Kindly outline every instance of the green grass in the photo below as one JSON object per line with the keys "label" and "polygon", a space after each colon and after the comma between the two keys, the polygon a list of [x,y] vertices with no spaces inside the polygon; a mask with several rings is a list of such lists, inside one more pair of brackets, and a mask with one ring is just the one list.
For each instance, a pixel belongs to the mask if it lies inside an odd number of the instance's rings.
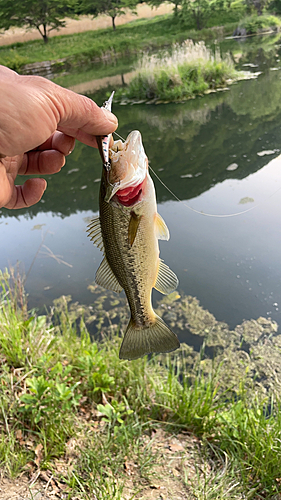
{"label": "green grass", "polygon": [[[177,42],[181,42],[188,38],[197,40],[207,38],[214,39],[225,34],[231,34],[240,17],[240,14],[234,14],[235,21],[231,20],[231,24],[217,30],[207,29],[198,32],[194,30],[192,24],[190,26],[182,25],[174,19],[173,15],[157,16],[151,19],[140,19],[118,27],[115,32],[111,29],[91,31],[70,35],[51,37],[48,44],[44,44],[41,40],[37,40],[0,47],[0,63],[18,71],[23,66],[28,63],[62,59],[61,67],[67,69],[109,58],[113,61],[120,56],[135,53],[142,50],[146,51],[169,46]],[[215,17],[214,22],[223,22],[223,16],[219,19]],[[210,18],[209,25],[214,26]]]}
{"label": "green grass", "polygon": [[207,48],[203,42],[194,43],[188,39],[184,44],[174,46],[172,52],[155,56],[150,56],[144,55],[137,67],[137,73],[127,87],[118,89],[116,93],[116,98],[132,101],[154,99],[168,101],[181,101],[192,97],[198,94],[202,94],[209,89],[215,89],[226,85],[227,80],[233,79],[238,76],[234,68],[234,63],[230,58],[226,56],[222,59],[219,53],[214,54],[211,50]]}
{"label": "green grass", "polygon": [[[165,480],[161,473],[167,450],[159,455],[154,446],[157,435],[162,431],[164,447],[172,436],[191,440],[185,455],[181,455],[179,462],[180,478],[169,477],[170,483],[182,488],[188,498],[205,500],[231,498],[273,499],[280,491],[281,417],[279,391],[269,392],[260,391],[247,377],[250,370],[243,368],[233,384],[225,387],[224,361],[211,363],[211,369],[206,374],[203,350],[191,368],[192,350],[185,345],[173,355],[145,357],[132,362],[120,361],[117,354],[120,344],[119,328],[111,323],[105,328],[100,321],[102,341],[92,341],[86,327],[87,316],[83,307],[69,308],[69,298],[63,297],[56,301],[51,318],[28,311],[24,290],[19,276],[10,277],[6,271],[1,277],[2,289],[0,307],[0,362],[1,378],[0,401],[0,468],[9,476],[15,477],[27,470],[33,473],[40,467],[61,483],[68,498],[91,499],[122,500],[124,491],[128,491],[128,479],[124,467],[128,459],[135,464],[134,487],[126,498],[133,498],[137,491]],[[226,325],[216,323],[205,311],[197,309],[189,318],[191,330],[200,324],[204,331],[226,333]],[[183,311],[193,304],[191,298],[179,302],[178,295],[172,298]],[[101,308],[101,300],[91,314],[109,315]],[[161,311],[169,311],[168,299],[164,299]],[[64,465],[63,473],[58,467],[58,463]],[[202,320],[208,321],[209,328],[203,325]],[[277,376],[275,387],[279,384]]]}

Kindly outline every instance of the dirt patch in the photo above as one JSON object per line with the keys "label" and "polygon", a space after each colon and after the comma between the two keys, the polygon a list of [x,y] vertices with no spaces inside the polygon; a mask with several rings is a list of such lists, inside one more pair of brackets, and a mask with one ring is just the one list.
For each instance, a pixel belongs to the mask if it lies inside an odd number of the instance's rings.
{"label": "dirt patch", "polygon": [[51,499],[55,500],[59,499],[67,498],[67,496],[63,496],[59,493],[58,495],[58,488],[54,489],[50,480],[50,484],[46,483],[39,479],[39,476],[36,478],[37,473],[33,478],[29,479],[26,475],[22,476],[14,480],[6,478],[2,478],[0,481],[0,500],[47,500]]}
{"label": "dirt patch", "polygon": [[190,489],[188,485],[189,476],[194,474],[196,470],[196,465],[199,461],[200,449],[200,443],[197,438],[186,433],[181,433],[176,436],[167,435],[163,429],[156,429],[152,435],[145,440],[144,446],[151,446],[152,457],[150,473],[148,477],[143,477],[138,470],[134,462],[129,460],[125,461],[124,468],[127,478],[125,482],[124,499],[129,499],[138,490],[135,498],[139,500],[171,500],[191,500]]}
{"label": "dirt patch", "polygon": [[136,74],[136,71],[132,71],[121,75],[118,75],[96,79],[90,81],[77,84],[67,87],[71,90],[77,93],[84,94],[93,93],[98,90],[110,86],[112,87],[117,86],[124,85],[124,83],[128,84]]}
{"label": "dirt patch", "polygon": [[[50,37],[60,35],[69,35],[74,33],[78,33],[86,31],[107,28],[112,26],[110,16],[101,15],[94,19],[90,16],[80,16],[79,20],[71,19],[67,18],[65,27],[58,30],[54,30],[50,32]],[[152,8],[145,4],[139,5],[137,8],[137,16],[128,12],[126,14],[116,18],[115,24],[118,26],[139,18],[151,18],[160,15],[171,13],[173,8],[172,4],[165,3],[156,8]],[[24,42],[36,39],[43,39],[36,29],[26,31],[24,28],[12,28],[0,35],[0,46],[8,45],[19,42]]]}
{"label": "dirt patch", "polygon": [[[189,483],[196,474],[197,467],[203,461],[200,451],[200,440],[187,433],[181,433],[175,436],[166,434],[161,427],[152,432],[152,436],[143,436],[143,449],[150,447],[152,455],[151,466],[148,474],[143,474],[137,462],[137,457],[129,456],[124,458],[124,470],[120,472],[125,484],[122,496],[124,500],[131,499],[134,494],[137,500],[189,500],[193,497]],[[80,496],[74,493],[59,479],[49,471],[42,471],[38,470],[31,473],[22,475],[14,480],[3,477],[0,481],[0,500],[49,500],[66,499],[79,500]],[[69,458],[66,452],[65,460],[55,461],[58,475],[64,471],[66,477],[69,464]],[[212,469],[208,464],[208,469]]]}

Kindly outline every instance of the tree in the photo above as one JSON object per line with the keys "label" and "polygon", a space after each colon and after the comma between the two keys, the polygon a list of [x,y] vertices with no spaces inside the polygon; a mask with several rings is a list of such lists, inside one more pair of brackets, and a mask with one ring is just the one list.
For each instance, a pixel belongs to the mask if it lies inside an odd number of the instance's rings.
{"label": "tree", "polygon": [[180,17],[182,21],[186,21],[191,19],[195,22],[197,30],[201,30],[205,27],[208,20],[215,12],[224,8],[224,0],[183,0],[182,7],[180,13]]}
{"label": "tree", "polygon": [[268,4],[268,0],[245,0],[245,3],[249,12],[251,12],[253,8],[254,9],[255,9],[259,17],[260,16],[261,16],[263,12],[263,10],[266,6]]}
{"label": "tree", "polygon": [[94,17],[100,14],[105,14],[111,17],[112,21],[112,26],[115,31],[116,27],[115,22],[116,17],[125,14],[128,9],[136,14],[135,10],[139,0],[82,0],[79,6],[79,14],[90,14],[94,16]]}
{"label": "tree", "polygon": [[[170,0],[172,1],[167,0],[174,5],[173,12],[174,12],[174,16],[177,17],[179,10],[178,6],[179,7],[182,3],[182,0]],[[146,3],[152,7],[159,7],[163,2],[163,0],[150,0]]]}
{"label": "tree", "polygon": [[269,2],[268,9],[269,11],[275,13],[273,14],[280,15],[281,13],[281,0],[273,0]]}
{"label": "tree", "polygon": [[65,16],[74,17],[76,0],[0,0],[0,29],[8,29],[12,26],[17,26],[19,27],[26,26],[28,30],[30,28],[36,28],[46,44],[48,41],[48,36],[51,30],[57,29],[65,26]]}

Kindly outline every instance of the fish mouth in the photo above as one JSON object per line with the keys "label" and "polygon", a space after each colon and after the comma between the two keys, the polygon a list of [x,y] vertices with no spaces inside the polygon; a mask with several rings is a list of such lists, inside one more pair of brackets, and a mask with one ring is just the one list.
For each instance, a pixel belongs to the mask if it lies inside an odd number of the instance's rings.
{"label": "fish mouth", "polygon": [[144,188],[146,183],[146,177],[139,185],[126,188],[118,191],[115,196],[120,204],[126,207],[129,207],[134,205],[140,201],[142,194]]}
{"label": "fish mouth", "polygon": [[110,169],[107,173],[107,186],[106,190],[105,201],[108,202],[114,197],[116,201],[125,206],[130,206],[140,201],[145,182],[147,175],[148,165],[148,161],[143,147],[141,135],[139,131],[132,131],[128,136],[125,142],[119,140],[114,143],[110,150],[110,157],[111,165]]}

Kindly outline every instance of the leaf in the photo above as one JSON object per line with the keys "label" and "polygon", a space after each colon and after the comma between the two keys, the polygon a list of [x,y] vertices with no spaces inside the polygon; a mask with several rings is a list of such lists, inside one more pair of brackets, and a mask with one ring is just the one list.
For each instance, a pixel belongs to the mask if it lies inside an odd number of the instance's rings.
{"label": "leaf", "polygon": [[169,446],[169,450],[173,452],[182,451],[184,451],[184,447],[179,443],[174,443],[176,444],[170,444]]}
{"label": "leaf", "polygon": [[43,458],[43,446],[40,442],[36,447],[34,451],[35,451],[36,459],[34,461],[38,468],[40,467],[40,464]]}
{"label": "leaf", "polygon": [[250,197],[243,197],[245,198],[241,198],[239,202],[239,204],[253,203],[254,201],[254,199]]}

